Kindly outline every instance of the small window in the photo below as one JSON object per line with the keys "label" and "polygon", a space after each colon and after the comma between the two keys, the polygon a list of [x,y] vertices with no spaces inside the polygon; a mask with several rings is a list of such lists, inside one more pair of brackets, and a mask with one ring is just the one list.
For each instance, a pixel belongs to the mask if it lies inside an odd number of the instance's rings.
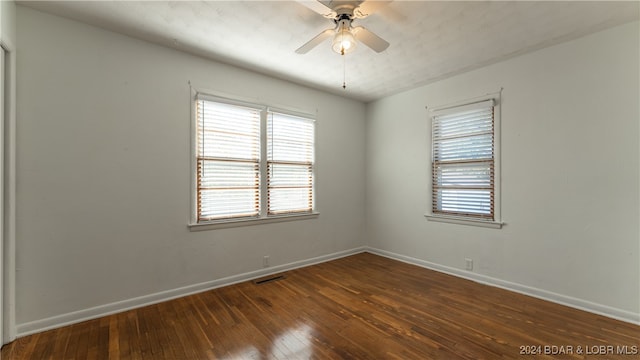
{"label": "small window", "polygon": [[237,222],[288,217],[296,215],[314,214],[314,193],[315,119],[292,112],[271,110],[264,105],[254,104],[218,98],[202,94],[195,94],[194,175],[194,204],[193,225]]}
{"label": "small window", "polygon": [[489,222],[498,222],[497,202],[496,119],[494,98],[476,102],[434,110],[432,116],[432,155],[431,168],[432,174],[431,195],[432,201],[431,216],[436,217],[447,217]]}

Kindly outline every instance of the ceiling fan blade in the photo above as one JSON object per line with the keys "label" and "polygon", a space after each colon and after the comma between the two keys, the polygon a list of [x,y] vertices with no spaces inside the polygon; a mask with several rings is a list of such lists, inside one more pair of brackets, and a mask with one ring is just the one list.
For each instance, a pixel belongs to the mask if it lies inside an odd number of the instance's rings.
{"label": "ceiling fan blade", "polygon": [[387,49],[390,44],[389,43],[372,32],[361,26],[359,26],[352,29],[352,31],[356,39],[361,42],[375,51],[379,53]]}
{"label": "ceiling fan blade", "polygon": [[305,54],[324,41],[335,34],[335,29],[327,29],[316,36],[296,50],[295,52],[299,54]]}
{"label": "ceiling fan blade", "polygon": [[358,6],[354,11],[354,16],[357,18],[364,18],[376,12],[376,11],[392,2],[392,0],[385,1],[383,0],[377,1],[368,0],[370,1],[365,1]]}
{"label": "ceiling fan blade", "polygon": [[326,18],[334,19],[337,15],[336,12],[322,3],[316,0],[298,0],[298,3],[323,16]]}

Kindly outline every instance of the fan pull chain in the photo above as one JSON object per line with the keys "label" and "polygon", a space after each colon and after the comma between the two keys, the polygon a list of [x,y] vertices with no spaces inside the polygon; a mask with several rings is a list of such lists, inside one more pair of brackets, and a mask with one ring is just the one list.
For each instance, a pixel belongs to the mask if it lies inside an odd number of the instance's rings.
{"label": "fan pull chain", "polygon": [[343,58],[343,84],[342,86],[345,91],[346,89],[346,57],[344,48],[341,49],[341,54]]}

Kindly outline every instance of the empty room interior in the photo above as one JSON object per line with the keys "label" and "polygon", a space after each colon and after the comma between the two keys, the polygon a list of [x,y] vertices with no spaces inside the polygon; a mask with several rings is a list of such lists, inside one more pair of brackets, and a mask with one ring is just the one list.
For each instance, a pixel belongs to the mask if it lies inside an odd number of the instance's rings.
{"label": "empty room interior", "polygon": [[2,359],[625,359],[640,358],[640,2],[626,1],[17,1],[0,1],[1,153],[0,337]]}

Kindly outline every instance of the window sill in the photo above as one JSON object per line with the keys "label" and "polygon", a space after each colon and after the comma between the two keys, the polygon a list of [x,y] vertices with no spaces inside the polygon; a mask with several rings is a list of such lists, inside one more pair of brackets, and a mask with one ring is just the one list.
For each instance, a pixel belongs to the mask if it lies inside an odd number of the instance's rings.
{"label": "window sill", "polygon": [[464,218],[449,216],[444,216],[428,214],[423,215],[430,221],[450,223],[462,225],[476,226],[489,228],[500,229],[505,224],[502,222],[488,221],[472,219]]}
{"label": "window sill", "polygon": [[188,225],[190,231],[202,231],[227,228],[248,226],[253,225],[301,220],[312,219],[319,217],[319,213],[315,212],[313,213],[280,215],[261,218],[226,219],[203,223],[191,224]]}

